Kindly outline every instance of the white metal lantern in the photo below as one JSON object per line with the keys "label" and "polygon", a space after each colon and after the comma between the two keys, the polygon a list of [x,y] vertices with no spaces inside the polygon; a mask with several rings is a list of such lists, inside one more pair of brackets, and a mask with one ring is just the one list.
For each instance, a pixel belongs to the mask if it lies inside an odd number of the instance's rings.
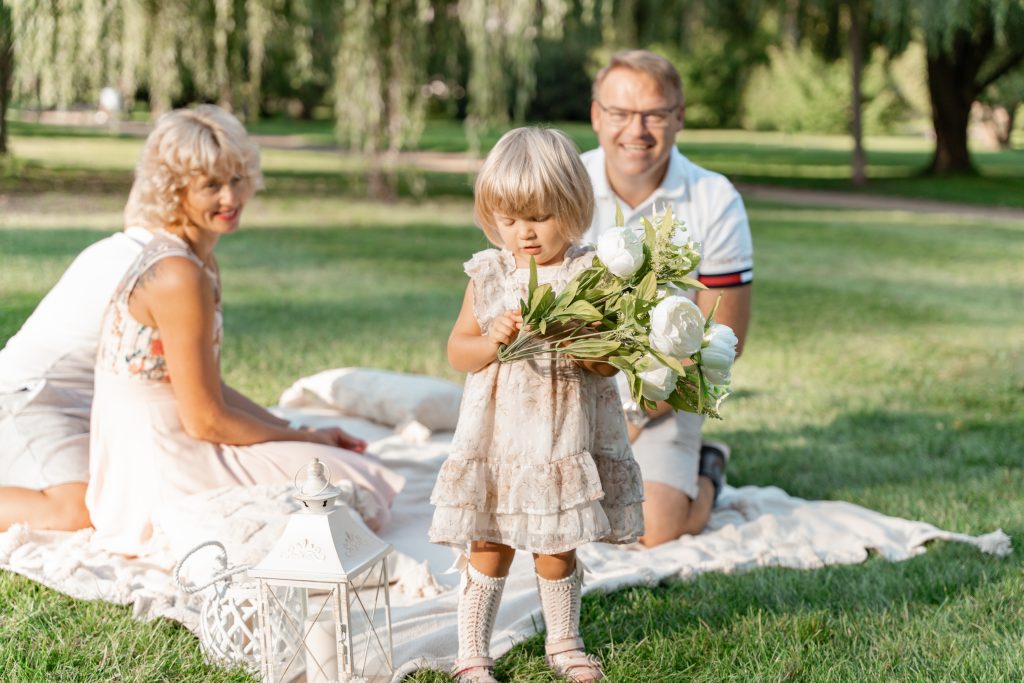
{"label": "white metal lantern", "polygon": [[[274,651],[269,645],[284,637],[297,645],[290,657],[261,657],[264,683],[291,683],[305,670],[307,683],[389,681],[394,669],[387,558],[394,548],[375,535],[349,507],[336,500],[341,491],[330,483],[328,469],[316,458],[305,469],[305,479],[296,485],[296,497],[304,506],[289,517],[286,528],[268,555],[247,573],[259,583],[258,612],[262,652]],[[289,615],[286,596],[297,588],[302,601],[301,619]]]}

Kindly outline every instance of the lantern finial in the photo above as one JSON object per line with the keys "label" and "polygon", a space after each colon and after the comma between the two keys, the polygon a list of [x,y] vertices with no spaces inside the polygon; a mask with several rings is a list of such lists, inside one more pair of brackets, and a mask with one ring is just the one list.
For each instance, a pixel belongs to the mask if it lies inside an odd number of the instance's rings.
{"label": "lantern finial", "polygon": [[330,484],[331,472],[325,463],[321,462],[318,458],[314,458],[305,468],[305,478],[299,483],[298,478],[302,471],[297,472],[293,481],[296,489],[295,497],[302,502],[304,506],[312,511],[326,511],[341,492],[339,488]]}

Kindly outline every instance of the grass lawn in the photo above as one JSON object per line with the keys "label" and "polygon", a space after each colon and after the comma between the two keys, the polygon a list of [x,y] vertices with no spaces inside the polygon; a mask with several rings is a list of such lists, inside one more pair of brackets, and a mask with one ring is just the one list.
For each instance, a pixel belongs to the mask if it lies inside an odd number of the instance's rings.
{"label": "grass lawn", "polygon": [[[1024,207],[1024,151],[1020,143],[1012,150],[996,152],[974,150],[973,157],[980,173],[974,177],[926,178],[919,174],[931,159],[932,143],[922,138],[883,136],[866,139],[870,183],[861,190],[850,186],[850,136],[767,133],[739,131],[684,130],[677,139],[683,153],[696,162],[740,182],[900,196],[979,204]],[[0,189],[95,191],[110,191],[126,184],[141,141],[134,137],[112,135],[105,130],[44,126],[15,120],[12,124],[15,154],[23,161],[16,170],[0,171]],[[310,187],[351,196],[366,195],[360,160],[323,150],[302,152],[265,150],[266,170],[280,179],[276,192],[306,192]],[[291,121],[277,119],[262,121],[251,127],[255,134],[286,136],[291,142],[325,148],[335,144],[330,121]],[[424,173],[406,169],[402,173],[401,191],[408,196],[470,196],[470,184],[462,174]],[[467,141],[460,121],[432,120],[427,125],[417,147],[422,150],[455,153],[467,151]],[[588,123],[563,122],[556,125],[565,129],[584,151],[597,146],[596,138]],[[498,138],[498,132],[483,136],[482,147],[488,150]]]}
{"label": "grass lawn", "polygon": [[[900,564],[873,557],[862,565],[809,571],[767,569],[589,597],[584,601],[584,634],[590,647],[605,659],[610,681],[1020,681],[1024,675],[1024,553],[1024,418],[1024,224],[936,216],[750,204],[757,256],[755,314],[746,353],[735,373],[735,393],[710,431],[734,446],[729,478],[733,484],[777,485],[800,497],[849,500],[884,512],[974,534],[1004,528],[1018,548],[1004,560],[956,544],[934,543],[925,555]],[[226,380],[267,404],[296,377],[329,367],[360,364],[459,378],[444,361],[444,343],[460,302],[465,280],[460,264],[485,244],[464,198],[380,205],[336,196],[293,181],[296,168],[319,174],[321,164],[342,162],[310,152],[268,153],[268,191],[247,209],[246,228],[218,247],[225,285],[226,337],[223,353]],[[73,601],[21,578],[0,573],[0,678],[19,681],[102,680],[244,681],[246,675],[205,666],[194,638],[174,623],[134,623],[127,608]],[[0,195],[0,345],[11,335],[79,250],[117,226],[124,195],[99,183],[88,192]],[[34,141],[40,165],[60,152],[68,155],[56,176],[126,173],[138,140],[100,140],[109,157],[75,150],[66,142],[16,136],[16,151]],[[539,635],[519,645],[497,664],[501,680],[548,681]],[[412,679],[421,683],[449,680],[426,671]]]}

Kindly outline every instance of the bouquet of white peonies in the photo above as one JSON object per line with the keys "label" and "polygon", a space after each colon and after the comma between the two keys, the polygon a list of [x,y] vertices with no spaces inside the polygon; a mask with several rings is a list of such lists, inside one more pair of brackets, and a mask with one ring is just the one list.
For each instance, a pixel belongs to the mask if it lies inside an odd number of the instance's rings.
{"label": "bouquet of white peonies", "polygon": [[622,226],[622,211],[617,211],[617,226],[601,235],[592,265],[572,279],[557,296],[549,284],[538,285],[536,267],[532,260],[527,300],[521,302],[523,327],[514,341],[498,351],[499,362],[510,362],[540,357],[563,356],[611,364],[625,374],[633,400],[643,408],[653,407],[656,401],[665,401],[675,409],[719,418],[719,404],[727,396],[738,339],[728,326],[713,322],[714,309],[706,319],[693,301],[674,292],[684,289],[706,289],[700,282],[690,276],[701,259],[696,245],[668,207],[663,214],[642,219],[644,236]]}

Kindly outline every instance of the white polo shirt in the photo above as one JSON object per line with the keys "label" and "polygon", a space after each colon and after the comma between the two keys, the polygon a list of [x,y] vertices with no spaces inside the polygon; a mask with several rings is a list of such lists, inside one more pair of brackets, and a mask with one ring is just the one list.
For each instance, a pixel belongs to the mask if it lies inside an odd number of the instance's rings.
{"label": "white polo shirt", "polygon": [[87,401],[91,401],[95,358],[102,316],[115,289],[132,263],[152,236],[148,229],[133,227],[92,244],[80,253],[18,331],[0,351],[0,393],[11,392],[51,380],[80,392]]}
{"label": "white polo shirt", "polygon": [[585,241],[596,242],[601,232],[615,225],[616,202],[622,210],[626,226],[641,229],[640,217],[650,218],[655,208],[660,212],[667,203],[672,205],[674,215],[683,221],[693,240],[699,243],[702,259],[698,267],[698,279],[708,287],[717,288],[747,284],[753,280],[753,249],[749,223],[742,199],[730,181],[720,174],[705,169],[688,160],[675,148],[671,150],[668,170],[662,184],[643,202],[633,209],[613,192],[606,177],[604,149],[598,148],[582,154],[581,158],[590,176],[595,197],[595,210],[592,225],[584,237]]}

